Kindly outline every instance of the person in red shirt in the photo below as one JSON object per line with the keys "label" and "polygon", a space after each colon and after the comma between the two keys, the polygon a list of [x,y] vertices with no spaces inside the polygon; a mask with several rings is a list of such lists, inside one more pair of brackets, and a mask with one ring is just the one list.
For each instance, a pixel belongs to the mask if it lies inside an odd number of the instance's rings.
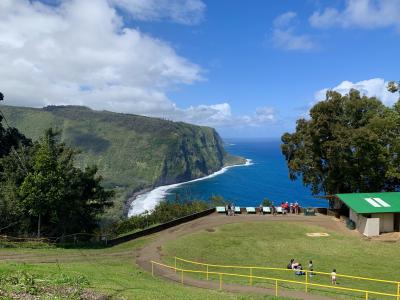
{"label": "person in red shirt", "polygon": [[296,201],[294,205],[295,214],[297,214],[298,216],[299,212],[299,205],[297,201]]}

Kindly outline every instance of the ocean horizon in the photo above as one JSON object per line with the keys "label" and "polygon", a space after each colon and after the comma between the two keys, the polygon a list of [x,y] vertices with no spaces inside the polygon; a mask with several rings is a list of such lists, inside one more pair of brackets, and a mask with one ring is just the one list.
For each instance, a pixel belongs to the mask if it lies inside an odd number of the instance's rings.
{"label": "ocean horizon", "polygon": [[150,191],[137,196],[132,203],[128,215],[130,216],[148,211],[154,208],[160,201],[177,199],[177,197],[183,201],[198,200],[207,200],[214,195],[222,196],[226,200],[242,207],[251,206],[259,206],[263,199],[267,198],[278,205],[282,202],[297,202],[303,207],[327,207],[327,201],[313,196],[309,188],[303,186],[300,178],[295,181],[289,179],[288,170],[284,157],[281,152],[280,147],[281,141],[277,138],[224,138],[226,151],[231,154],[241,156],[247,159],[246,164],[236,166],[226,167],[208,176],[187,182],[158,187]]}

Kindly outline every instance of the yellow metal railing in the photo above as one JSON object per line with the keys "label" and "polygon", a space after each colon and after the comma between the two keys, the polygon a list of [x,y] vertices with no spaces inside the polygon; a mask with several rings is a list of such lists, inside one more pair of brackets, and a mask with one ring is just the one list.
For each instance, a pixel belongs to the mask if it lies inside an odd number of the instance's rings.
{"label": "yellow metal railing", "polygon": [[[370,281],[387,283],[392,284],[396,284],[397,288],[397,293],[395,294],[369,290],[347,287],[310,282],[309,277],[308,279],[310,271],[306,270],[302,270],[305,274],[305,280],[301,281],[263,276],[257,276],[253,275],[253,270],[271,270],[289,272],[294,272],[290,269],[266,267],[244,266],[233,266],[210,264],[196,262],[175,257],[175,266],[170,266],[162,263],[151,261],[152,270],[152,274],[154,277],[154,265],[170,269],[180,273],[180,280],[183,285],[184,281],[184,273],[201,274],[205,274],[208,281],[211,274],[219,277],[219,288],[222,289],[223,283],[223,277],[229,277],[248,278],[251,286],[253,283],[253,279],[257,279],[265,281],[272,281],[275,285],[275,295],[278,296],[278,288],[280,283],[288,283],[304,285],[306,293],[310,287],[317,287],[351,292],[362,293],[367,300],[370,295],[381,296],[394,297],[398,300],[400,300],[400,282],[396,281],[385,280],[363,277],[340,274],[337,277],[356,279]],[[210,267],[246,269],[249,270],[249,274],[241,274],[224,272],[210,271]],[[206,270],[200,270],[186,269],[177,267],[177,262],[179,261],[185,262],[190,264],[199,265],[206,267]],[[313,271],[312,274],[331,275],[330,273]]]}

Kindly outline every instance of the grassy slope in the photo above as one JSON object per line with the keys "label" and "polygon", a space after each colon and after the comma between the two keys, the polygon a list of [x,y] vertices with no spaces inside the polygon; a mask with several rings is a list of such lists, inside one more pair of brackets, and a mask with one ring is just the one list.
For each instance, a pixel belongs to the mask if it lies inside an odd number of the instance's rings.
{"label": "grassy slope", "polygon": [[[193,288],[170,282],[157,278],[152,278],[151,274],[140,269],[135,263],[134,250],[151,241],[151,236],[126,243],[112,248],[84,250],[70,249],[0,249],[0,273],[19,271],[27,271],[39,278],[47,277],[61,273],[72,276],[83,275],[89,280],[90,288],[105,293],[115,299],[139,299],[143,300],[170,299],[195,299],[202,300],[207,299],[211,300],[236,299],[284,299],[282,298],[230,294],[223,292]],[[3,259],[7,255],[24,255],[25,259],[29,259],[30,263],[22,263],[8,262]],[[50,259],[54,263],[44,263],[40,262]]]}
{"label": "grassy slope", "polygon": [[[120,200],[115,209],[120,214],[123,207],[121,199],[135,191],[161,184],[165,184],[183,181],[207,175],[221,168],[228,157],[223,148],[222,141],[214,129],[154,118],[101,111],[94,111],[87,108],[74,106],[62,107],[51,107],[42,109],[6,106],[2,108],[11,125],[16,127],[29,137],[36,139],[42,135],[44,130],[52,126],[62,130],[62,138],[68,144],[82,151],[77,160],[78,165],[96,164],[99,168],[99,172],[104,178],[105,186],[113,188],[119,186],[118,196]],[[229,157],[229,163],[237,163],[241,159]]]}
{"label": "grassy slope", "polygon": [[[205,231],[186,236],[170,242],[163,248],[168,258],[166,262],[173,263],[172,257],[176,256],[192,260],[217,264],[232,265],[263,266],[285,268],[291,258],[295,258],[307,268],[310,258],[314,263],[314,271],[331,272],[334,267],[338,273],[391,280],[400,280],[399,272],[400,262],[398,258],[399,248],[399,243],[392,244],[376,241],[371,241],[350,236],[345,236],[336,232],[330,232],[322,228],[297,225],[281,222],[266,222],[264,223],[232,224],[219,227],[212,233]],[[339,286],[351,286],[369,290],[396,293],[396,287],[392,285],[359,281],[351,282],[347,279],[338,278]],[[304,276],[299,278],[291,272],[282,272],[262,271],[254,273],[263,276],[277,276],[281,278],[304,280]],[[326,232],[330,233],[330,237],[311,238],[306,236],[306,232]],[[314,277],[313,281],[325,284],[331,284],[328,276],[319,275]],[[355,294],[346,294],[341,298],[348,298]],[[304,287],[296,285],[297,290]],[[332,296],[335,293],[327,293]],[[363,295],[358,294],[362,299]],[[385,298],[375,297],[381,299]]]}

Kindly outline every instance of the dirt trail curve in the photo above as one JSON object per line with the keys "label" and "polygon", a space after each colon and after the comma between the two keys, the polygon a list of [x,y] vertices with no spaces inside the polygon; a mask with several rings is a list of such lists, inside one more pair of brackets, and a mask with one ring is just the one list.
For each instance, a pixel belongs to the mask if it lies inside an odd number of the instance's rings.
{"label": "dirt trail curve", "polygon": [[[232,223],[243,223],[269,221],[284,221],[296,223],[300,223],[304,225],[316,225],[331,230],[351,234],[345,228],[343,224],[329,217],[323,216],[307,217],[299,215],[274,216],[250,215],[238,215],[234,217],[228,217],[216,214],[211,215],[165,230],[158,234],[155,240],[138,251],[136,257],[137,264],[147,271],[151,272],[151,260],[161,262],[163,254],[162,247],[166,242],[191,233],[201,230],[211,229],[221,225]],[[228,284],[223,284],[223,290],[231,292],[266,294],[275,295],[275,290],[266,288]],[[315,300],[334,299],[331,298],[298,291],[289,291],[281,290],[278,295],[295,298]],[[194,279],[187,276],[184,279],[184,284],[201,288],[214,289],[219,289],[219,282]],[[156,271],[157,276],[161,276],[166,279],[178,282],[181,282],[180,274],[165,268],[157,268]]]}

